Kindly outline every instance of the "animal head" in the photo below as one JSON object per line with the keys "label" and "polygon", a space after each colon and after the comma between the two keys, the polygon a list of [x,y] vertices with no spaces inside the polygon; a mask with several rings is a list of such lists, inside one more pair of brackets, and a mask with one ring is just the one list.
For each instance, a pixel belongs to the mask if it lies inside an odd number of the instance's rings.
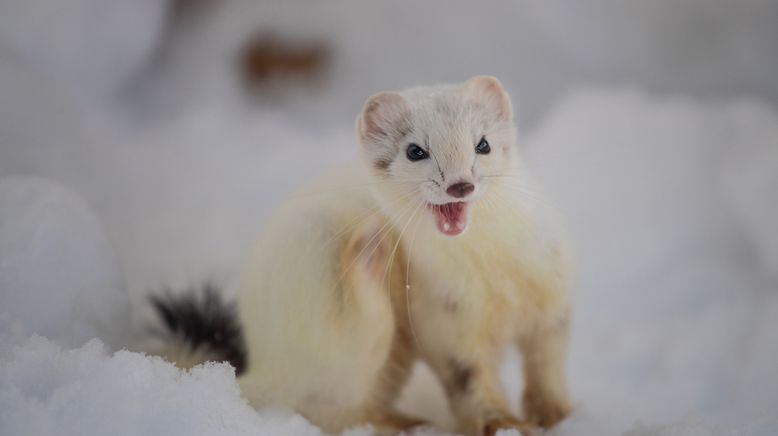
{"label": "animal head", "polygon": [[415,88],[399,92],[382,92],[369,97],[357,121],[357,130],[364,158],[375,178],[374,190],[384,210],[401,223],[412,220],[416,216],[426,217],[445,236],[456,236],[465,232],[471,220],[473,207],[478,207],[479,200],[499,183],[510,166],[515,140],[511,100],[498,79],[490,76],[476,76],[462,84]]}

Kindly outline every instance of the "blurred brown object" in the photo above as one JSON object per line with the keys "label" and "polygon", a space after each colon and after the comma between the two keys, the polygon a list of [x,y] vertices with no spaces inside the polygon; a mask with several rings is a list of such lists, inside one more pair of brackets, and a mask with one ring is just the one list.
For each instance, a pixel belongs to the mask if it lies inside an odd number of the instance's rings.
{"label": "blurred brown object", "polygon": [[244,80],[248,86],[253,87],[264,85],[274,79],[281,78],[293,78],[308,81],[314,81],[322,75],[330,59],[330,51],[327,45],[319,41],[304,43],[290,42],[273,33],[263,32],[252,36],[239,52],[239,66]]}

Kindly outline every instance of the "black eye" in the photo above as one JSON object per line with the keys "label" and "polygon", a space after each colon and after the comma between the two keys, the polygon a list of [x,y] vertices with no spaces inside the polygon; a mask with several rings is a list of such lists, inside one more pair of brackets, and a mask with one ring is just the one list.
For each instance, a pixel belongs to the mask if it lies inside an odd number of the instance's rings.
{"label": "black eye", "polygon": [[412,143],[407,146],[406,155],[410,161],[417,161],[429,158],[429,154],[423,149],[415,143]]}
{"label": "black eye", "polygon": [[488,142],[485,138],[483,136],[475,148],[477,154],[489,154],[491,150]]}

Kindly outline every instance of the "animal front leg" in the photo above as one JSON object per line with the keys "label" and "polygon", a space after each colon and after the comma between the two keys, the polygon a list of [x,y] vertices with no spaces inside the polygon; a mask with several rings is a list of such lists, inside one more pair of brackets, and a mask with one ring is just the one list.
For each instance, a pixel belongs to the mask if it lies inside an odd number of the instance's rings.
{"label": "animal front leg", "polygon": [[458,422],[461,431],[471,435],[491,435],[503,428],[518,429],[525,436],[532,434],[531,425],[519,419],[510,412],[498,374],[498,368],[503,349],[510,341],[502,316],[497,316],[488,305],[479,301],[469,301],[465,304],[452,298],[442,300],[420,293],[415,301],[414,310],[419,343],[420,354],[436,374],[443,386],[448,398],[450,407]]}
{"label": "animal front leg", "polygon": [[572,408],[567,392],[565,372],[565,365],[569,326],[569,315],[566,314],[562,319],[538,322],[532,330],[523,334],[519,343],[523,358],[523,367],[525,379],[525,386],[522,401],[525,417],[531,422],[545,428],[551,427],[563,419],[571,412]]}
{"label": "animal front leg", "polygon": [[511,413],[507,405],[502,387],[499,380],[495,356],[485,356],[469,355],[458,350],[450,350],[446,357],[440,356],[431,360],[432,367],[442,382],[452,410],[458,421],[461,429],[468,434],[477,435],[492,435],[501,429],[517,429],[525,436],[534,434],[529,423],[521,420]]}

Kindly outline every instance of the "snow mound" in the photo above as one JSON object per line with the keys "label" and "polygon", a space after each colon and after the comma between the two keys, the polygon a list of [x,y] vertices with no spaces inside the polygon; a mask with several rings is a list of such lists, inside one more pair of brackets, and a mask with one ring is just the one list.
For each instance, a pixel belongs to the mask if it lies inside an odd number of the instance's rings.
{"label": "snow mound", "polygon": [[235,436],[246,435],[321,435],[316,428],[300,417],[283,411],[256,412],[240,396],[233,369],[229,365],[209,363],[186,372],[161,359],[127,351],[120,351],[110,355],[100,340],[91,340],[80,348],[65,351],[54,343],[39,336],[33,337],[14,347],[12,339],[0,337],[0,402],[0,434],[36,436],[78,436],[100,434],[119,436],[155,435],[164,436],[187,435]]}
{"label": "snow mound", "polygon": [[122,287],[117,262],[100,220],[81,198],[60,184],[46,179],[25,177],[11,177],[0,180],[0,314],[18,321],[27,333],[37,333],[58,340],[62,345],[77,346],[94,337],[101,337],[114,347],[122,347],[127,341],[129,313],[128,299]]}
{"label": "snow mound", "polygon": [[775,198],[778,187],[778,123],[770,122],[776,118],[775,111],[766,110],[763,106],[752,102],[745,102],[733,107],[733,116],[742,128],[734,131],[732,140],[722,157],[728,164],[723,171],[723,182],[725,195],[730,203],[732,212],[745,226],[745,232],[754,245],[756,260],[764,273],[778,284],[778,214],[778,203]]}
{"label": "snow mound", "polygon": [[[766,217],[775,212],[775,166],[778,161],[778,111],[753,101],[705,104],[684,98],[652,97],[636,90],[581,91],[562,101],[527,142],[527,153],[553,199],[560,204],[573,230],[580,265],[570,365],[572,387],[579,406],[578,414],[560,428],[560,434],[610,434],[618,434],[637,422],[656,423],[678,422],[695,413],[706,426],[742,429],[745,423],[769,414],[766,405],[778,404],[778,378],[774,363],[778,358],[778,341],[765,332],[778,330],[778,299],[767,255],[778,249],[775,224]],[[700,426],[686,432],[670,427],[635,434],[705,434]],[[602,416],[610,417],[590,428]]]}

